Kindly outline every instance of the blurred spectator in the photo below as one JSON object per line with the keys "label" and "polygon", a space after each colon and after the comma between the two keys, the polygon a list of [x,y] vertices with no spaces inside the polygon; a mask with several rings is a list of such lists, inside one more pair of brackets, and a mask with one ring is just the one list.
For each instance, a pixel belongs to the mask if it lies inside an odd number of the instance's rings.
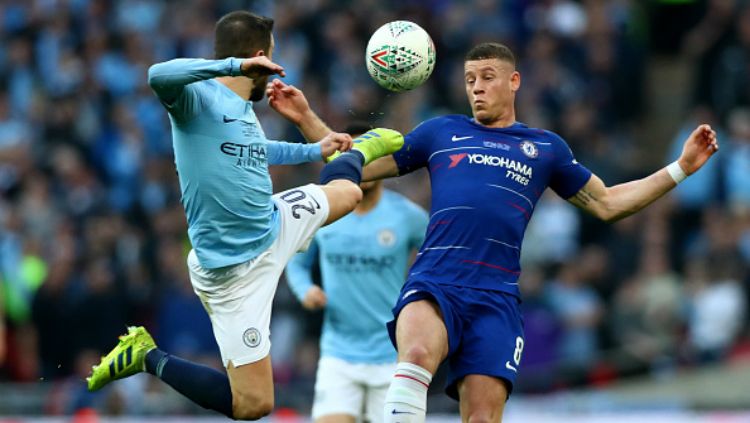
{"label": "blurred spectator", "polygon": [[156,331],[154,335],[160,348],[172,351],[179,356],[196,361],[208,362],[220,368],[219,351],[214,339],[210,320],[200,300],[193,291],[188,278],[183,252],[184,248],[180,242],[174,241],[165,241],[158,247],[159,263],[159,280],[164,287],[161,297],[156,306]]}
{"label": "blurred spectator", "polygon": [[549,285],[548,292],[549,303],[557,319],[561,321],[563,329],[559,346],[559,358],[565,365],[580,367],[584,367],[593,363],[597,356],[599,342],[598,337],[598,326],[603,315],[602,303],[593,289],[587,286],[587,281],[583,280],[576,258],[561,265],[556,275]]}
{"label": "blurred spectator", "polygon": [[[526,230],[522,252],[522,260],[523,264],[558,263],[573,259],[578,252],[579,244],[580,215],[563,200],[555,194],[548,191],[537,204],[535,212]],[[555,242],[548,242],[553,238]]]}
{"label": "blurred spectator", "polygon": [[743,326],[746,309],[746,296],[745,289],[740,282],[740,264],[736,255],[716,254],[704,260],[696,259],[688,263],[686,271],[691,293],[689,327],[689,344],[692,357],[699,362],[716,362],[726,355]]}
{"label": "blurred spectator", "polygon": [[21,177],[22,172],[28,165],[32,139],[32,132],[28,122],[19,117],[13,116],[11,113],[8,95],[6,91],[0,89],[0,194],[15,186]]}
{"label": "blurred spectator", "polygon": [[679,278],[670,268],[666,249],[661,246],[655,245],[641,250],[639,270],[637,274],[625,282],[616,295],[610,318],[610,328],[617,346],[623,351],[616,358],[618,367],[623,374],[634,373],[639,370],[650,369],[652,365],[664,365],[666,361],[674,361],[678,348],[679,336],[682,328],[684,300]]}
{"label": "blurred spectator", "polygon": [[522,310],[524,321],[524,350],[522,358],[524,376],[521,381],[526,389],[535,391],[551,389],[556,381],[551,375],[559,359],[560,342],[563,330],[562,323],[549,301],[549,297],[546,295],[544,274],[541,268],[530,266],[526,266],[519,281],[523,297]]}
{"label": "blurred spectator", "polygon": [[750,216],[750,108],[734,109],[730,114],[728,122],[729,135],[725,141],[727,153],[724,167],[725,171],[724,183],[728,206],[733,213],[739,216]]}
{"label": "blurred spectator", "polygon": [[716,112],[723,117],[727,117],[733,108],[740,106],[745,107],[750,106],[750,75],[747,71],[750,67],[750,4],[745,4],[735,21],[735,30],[736,40],[722,50],[715,65],[716,69],[715,73],[720,76],[712,81],[712,89]]}
{"label": "blurred spectator", "polygon": [[700,20],[686,35],[683,40],[682,49],[686,57],[694,62],[696,70],[695,81],[693,87],[693,104],[715,108],[718,92],[713,90],[714,81],[722,79],[723,75],[719,73],[716,65],[723,50],[731,43],[734,29],[732,23],[737,11],[736,0],[706,0],[706,9]]}
{"label": "blurred spectator", "polygon": [[7,351],[7,344],[6,327],[4,305],[4,296],[2,293],[4,290],[4,282],[1,276],[0,279],[0,369],[2,369],[5,362]]}

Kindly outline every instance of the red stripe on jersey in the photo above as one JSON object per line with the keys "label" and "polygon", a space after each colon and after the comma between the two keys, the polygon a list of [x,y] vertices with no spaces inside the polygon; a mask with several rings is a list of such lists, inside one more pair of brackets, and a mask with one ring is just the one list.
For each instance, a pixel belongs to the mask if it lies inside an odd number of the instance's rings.
{"label": "red stripe on jersey", "polygon": [[509,273],[519,275],[520,273],[521,272],[515,271],[513,271],[503,267],[484,262],[479,261],[463,260],[462,263],[467,263],[485,266],[493,268]]}
{"label": "red stripe on jersey", "polygon": [[510,202],[508,202],[506,203],[515,208],[523,213],[527,220],[530,220],[531,217],[527,210],[522,207]]}

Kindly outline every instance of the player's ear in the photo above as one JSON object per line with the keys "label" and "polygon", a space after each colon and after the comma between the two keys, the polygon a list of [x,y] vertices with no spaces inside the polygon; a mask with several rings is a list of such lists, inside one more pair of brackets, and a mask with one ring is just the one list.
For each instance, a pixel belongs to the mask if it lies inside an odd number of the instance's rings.
{"label": "player's ear", "polygon": [[519,72],[514,70],[510,77],[511,89],[511,90],[515,92],[519,90],[521,83],[521,76]]}

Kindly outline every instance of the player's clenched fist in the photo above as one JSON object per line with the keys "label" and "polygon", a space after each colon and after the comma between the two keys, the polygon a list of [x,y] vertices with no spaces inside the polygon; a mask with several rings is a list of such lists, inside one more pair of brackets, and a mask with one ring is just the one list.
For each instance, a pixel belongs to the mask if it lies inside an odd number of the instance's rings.
{"label": "player's clenched fist", "polygon": [[323,159],[327,158],[337,151],[345,152],[351,149],[352,145],[352,139],[349,134],[343,133],[331,132],[319,141],[321,148],[321,155]]}
{"label": "player's clenched fist", "polygon": [[327,298],[325,293],[318,285],[314,285],[309,288],[304,297],[302,301],[302,305],[309,310],[316,310],[325,307],[327,302]]}
{"label": "player's clenched fist", "polygon": [[254,79],[264,76],[276,74],[281,76],[285,76],[285,72],[283,67],[273,62],[267,56],[258,56],[250,58],[244,59],[239,67],[243,75],[249,78]]}
{"label": "player's clenched fist", "polygon": [[708,124],[702,124],[695,129],[689,136],[684,144],[682,153],[679,159],[680,166],[687,175],[692,174],[702,167],[705,163],[719,148],[716,133]]}

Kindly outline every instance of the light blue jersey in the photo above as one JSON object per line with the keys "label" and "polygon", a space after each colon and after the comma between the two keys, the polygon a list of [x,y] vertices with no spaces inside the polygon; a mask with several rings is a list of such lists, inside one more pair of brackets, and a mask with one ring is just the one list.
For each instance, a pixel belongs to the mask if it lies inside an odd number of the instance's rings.
{"label": "light blue jersey", "polygon": [[169,113],[172,130],[175,161],[182,193],[182,202],[186,211],[189,237],[201,265],[206,268],[219,268],[247,261],[268,248],[276,238],[279,226],[278,213],[272,200],[272,185],[267,165],[292,164],[321,160],[321,150],[319,144],[301,144],[267,140],[253,109],[253,105],[213,78],[221,76],[239,76],[241,59],[229,58],[222,60],[178,59],[154,65],[149,69],[148,82]]}
{"label": "light blue jersey", "polygon": [[396,353],[389,339],[385,324],[392,318],[391,309],[395,304],[404,281],[411,252],[419,247],[423,241],[428,219],[427,212],[397,193],[385,190],[377,206],[362,216],[352,212],[331,225],[321,228],[316,234],[308,251],[295,256],[287,266],[287,280],[295,295],[301,300],[313,283],[311,273],[314,262],[319,259],[323,288],[327,296],[321,342],[321,355],[336,357],[350,362],[376,364],[396,361]]}

